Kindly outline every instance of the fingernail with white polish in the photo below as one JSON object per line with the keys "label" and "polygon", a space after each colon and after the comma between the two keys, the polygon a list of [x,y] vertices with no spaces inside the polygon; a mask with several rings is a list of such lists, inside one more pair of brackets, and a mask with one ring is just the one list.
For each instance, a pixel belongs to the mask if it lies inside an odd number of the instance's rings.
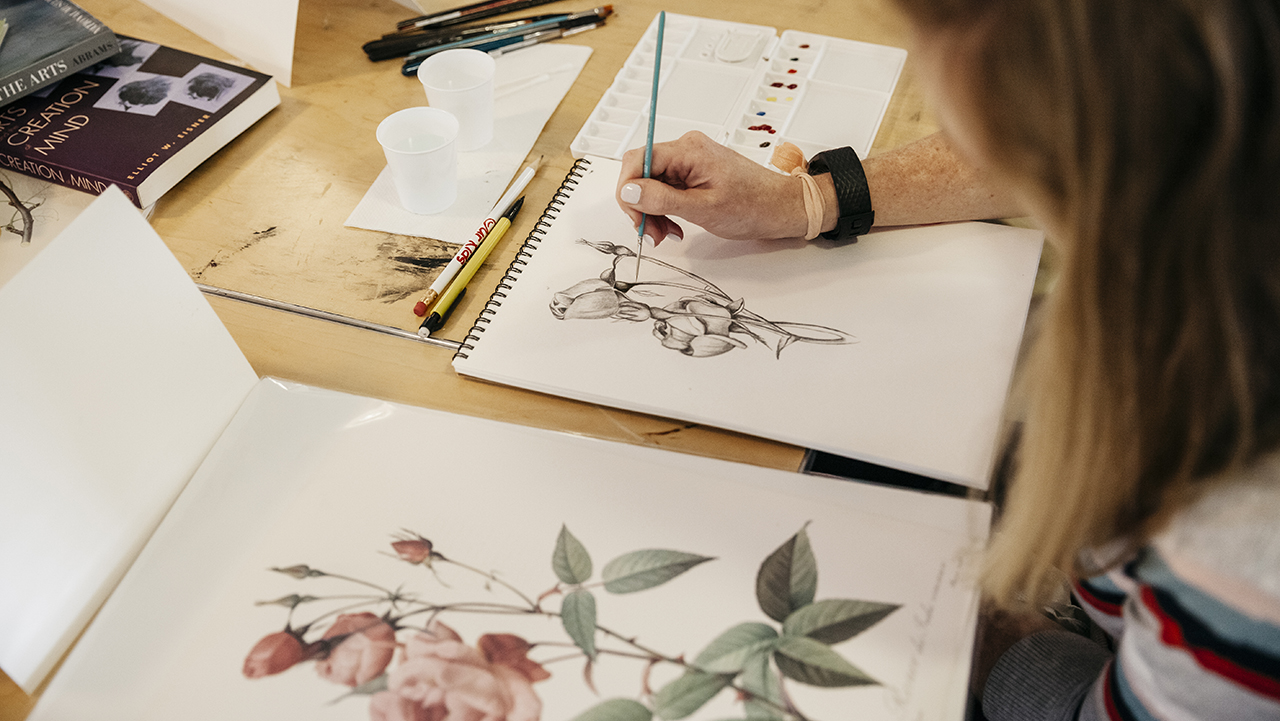
{"label": "fingernail with white polish", "polygon": [[629,204],[634,204],[639,202],[641,197],[641,187],[633,183],[628,183],[622,187],[620,194],[620,198],[625,202]]}
{"label": "fingernail with white polish", "polygon": [[643,241],[647,244],[651,246],[656,246],[653,236],[647,233],[643,237]]}
{"label": "fingernail with white polish", "polygon": [[670,233],[664,238],[664,242],[669,241],[673,241],[680,242],[684,239],[682,237],[674,233]]}

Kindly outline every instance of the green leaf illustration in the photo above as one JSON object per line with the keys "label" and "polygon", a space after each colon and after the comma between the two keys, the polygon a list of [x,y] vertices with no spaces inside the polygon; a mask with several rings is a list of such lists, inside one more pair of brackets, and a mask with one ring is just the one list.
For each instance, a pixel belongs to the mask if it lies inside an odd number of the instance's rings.
{"label": "green leaf illustration", "polygon": [[709,674],[692,670],[662,687],[653,697],[655,713],[664,720],[671,721],[684,718],[695,712],[709,701],[730,683],[732,676]]}
{"label": "green leaf illustration", "polygon": [[567,594],[561,606],[561,618],[565,631],[577,646],[585,652],[590,659],[594,659],[596,654],[594,639],[596,628],[596,602],[591,592],[581,589]]}
{"label": "green leaf illustration", "polygon": [[737,625],[724,632],[710,643],[694,660],[694,665],[700,669],[712,673],[737,673],[742,670],[748,659],[754,656],[767,656],[778,636],[774,628],[765,624],[748,622]]}
{"label": "green leaf illustration", "polygon": [[773,659],[780,670],[786,677],[805,684],[822,687],[840,687],[866,685],[875,685],[879,683],[850,663],[825,644],[807,637],[784,636],[778,643]]}
{"label": "green leaf illustration", "polygon": [[745,703],[747,718],[765,720],[783,719],[784,715],[779,709],[783,704],[780,679],[770,666],[770,653],[761,653],[748,658],[738,678],[740,686],[752,695]]}
{"label": "green leaf illustration", "polygon": [[651,721],[652,713],[648,708],[634,700],[621,698],[613,698],[600,703],[575,717],[572,721]]}
{"label": "green leaf illustration", "polygon": [[707,557],[678,551],[658,549],[646,549],[625,554],[614,559],[603,568],[602,575],[607,591],[619,594],[636,592],[658,586],[680,575],[697,565],[714,559]]}
{"label": "green leaf illustration", "polygon": [[575,585],[584,583],[590,579],[593,567],[589,553],[580,541],[570,533],[566,526],[562,525],[553,554],[552,564],[554,572],[561,582]]}
{"label": "green leaf illustration", "polygon": [[352,688],[346,693],[329,702],[331,704],[336,704],[346,699],[356,696],[366,696],[375,694],[388,689],[389,678],[388,674],[384,673],[378,676]]}
{"label": "green leaf illustration", "polygon": [[806,531],[802,528],[799,532],[783,544],[765,559],[758,572],[756,589],[758,601],[763,612],[774,620],[782,622],[794,611],[811,603],[816,595],[817,579],[817,566]]}
{"label": "green leaf illustration", "polygon": [[900,605],[857,600],[830,599],[816,602],[796,610],[783,623],[783,634],[789,636],[805,636],[827,644],[835,644],[853,637],[864,631],[898,609]]}

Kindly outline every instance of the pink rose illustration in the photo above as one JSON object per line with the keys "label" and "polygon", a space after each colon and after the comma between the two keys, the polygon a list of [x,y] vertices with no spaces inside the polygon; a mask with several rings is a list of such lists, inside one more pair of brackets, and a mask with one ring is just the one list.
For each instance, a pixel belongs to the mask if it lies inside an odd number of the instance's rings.
{"label": "pink rose illustration", "polygon": [[417,537],[413,538],[405,538],[392,542],[391,544],[398,557],[411,564],[420,564],[428,561],[431,557],[433,548],[431,542],[424,538]]}
{"label": "pink rose illustration", "polygon": [[439,721],[431,716],[431,710],[412,700],[391,691],[381,691],[371,696],[369,709],[371,721]]}
{"label": "pink rose illustration", "polygon": [[317,662],[316,668],[319,675],[330,682],[355,687],[378,677],[391,662],[396,648],[395,630],[378,616],[368,612],[339,615],[321,640],[336,639],[327,656]]}
{"label": "pink rose illustration", "polygon": [[384,719],[431,719],[435,721],[463,721],[471,719],[485,719],[489,721],[538,721],[542,703],[532,688],[532,682],[551,676],[541,666],[526,657],[530,645],[518,637],[507,634],[484,636],[481,640],[482,651],[464,644],[454,630],[436,622],[430,625],[430,633],[418,633],[406,642],[403,661],[388,676],[388,691],[411,702],[412,706],[386,698],[379,700],[379,711]]}
{"label": "pink rose illustration", "polygon": [[301,641],[292,632],[280,631],[268,635],[258,641],[247,656],[243,668],[243,675],[252,679],[281,673],[307,658],[308,654]]}

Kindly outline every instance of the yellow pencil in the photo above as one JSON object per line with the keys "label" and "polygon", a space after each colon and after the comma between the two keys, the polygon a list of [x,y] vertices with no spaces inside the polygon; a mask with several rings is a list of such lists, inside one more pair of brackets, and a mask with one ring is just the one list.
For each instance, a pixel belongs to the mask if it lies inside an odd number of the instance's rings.
{"label": "yellow pencil", "polygon": [[456,301],[465,291],[466,286],[508,230],[525,199],[521,197],[511,205],[510,209],[501,217],[476,250],[474,255],[455,277],[435,304],[432,311],[422,323],[418,332],[420,336],[428,336],[443,325],[444,321]]}

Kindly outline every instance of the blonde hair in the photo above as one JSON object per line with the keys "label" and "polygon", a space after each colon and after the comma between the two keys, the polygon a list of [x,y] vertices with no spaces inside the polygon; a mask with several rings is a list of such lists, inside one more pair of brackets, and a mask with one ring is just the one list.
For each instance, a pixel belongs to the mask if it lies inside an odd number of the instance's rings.
{"label": "blonde hair", "polygon": [[922,43],[945,35],[963,50],[952,70],[993,172],[1022,189],[1062,244],[1063,267],[1023,376],[1028,409],[1008,496],[991,550],[985,588],[997,600],[1044,597],[1063,571],[1079,576],[1102,570],[1082,563],[1082,552],[1108,546],[1112,564],[1147,542],[1170,518],[1227,472],[1248,463],[1280,442],[1280,3],[1271,0],[896,0],[917,26]]}

